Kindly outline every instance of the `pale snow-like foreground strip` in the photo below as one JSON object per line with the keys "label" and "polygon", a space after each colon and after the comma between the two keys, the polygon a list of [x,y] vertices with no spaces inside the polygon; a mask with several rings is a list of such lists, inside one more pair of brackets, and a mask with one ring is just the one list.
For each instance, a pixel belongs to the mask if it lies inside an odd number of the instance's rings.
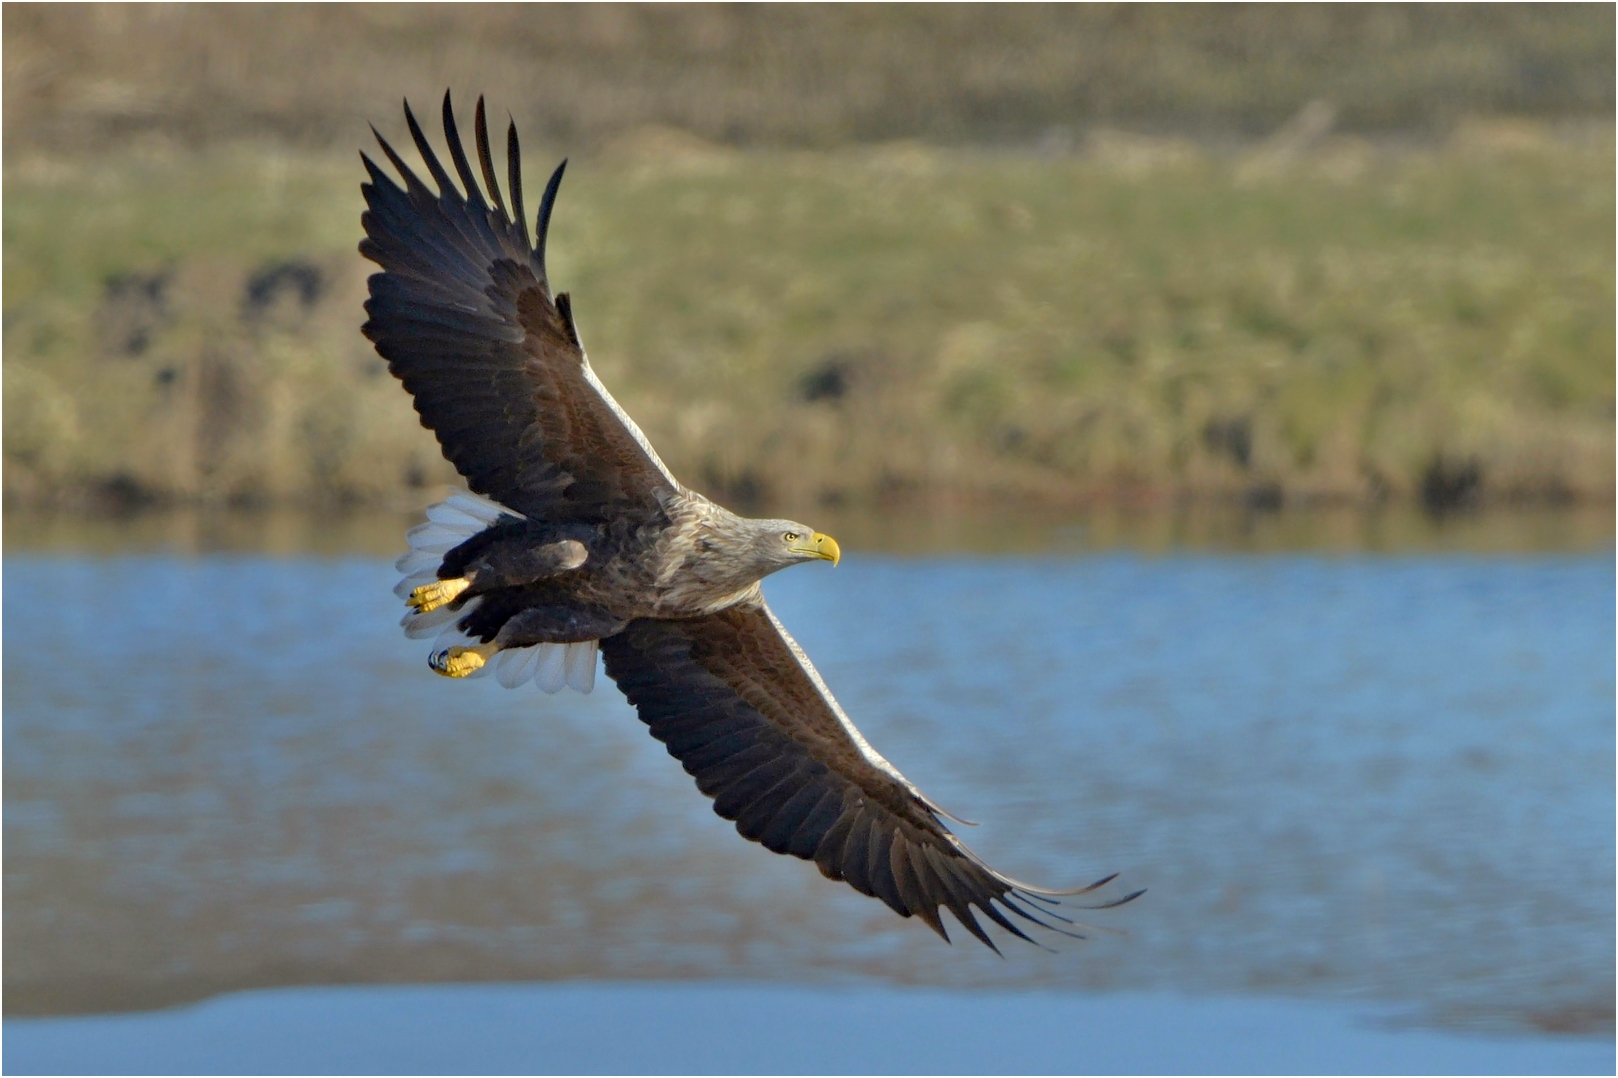
{"label": "pale snow-like foreground strip", "polygon": [[570,983],[521,985],[446,985],[278,989],[235,994],[168,1011],[121,1015],[4,1020],[3,1066],[6,1074],[467,1073],[1203,1073],[1612,1074],[1616,1056],[1611,1038],[1490,1037],[1385,1025],[1361,1009],[1295,1001],[1153,995],[998,994],[864,987],[842,989],[768,985]]}

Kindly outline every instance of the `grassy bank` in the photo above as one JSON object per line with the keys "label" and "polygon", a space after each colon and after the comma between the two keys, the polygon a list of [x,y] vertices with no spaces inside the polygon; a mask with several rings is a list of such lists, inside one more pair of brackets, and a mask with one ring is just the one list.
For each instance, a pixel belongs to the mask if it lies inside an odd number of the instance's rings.
{"label": "grassy bank", "polygon": [[[1437,505],[1520,498],[1611,499],[1614,479],[1613,146],[1609,135],[1573,139],[1529,123],[1466,126],[1444,146],[1395,149],[1346,138],[1214,154],[1187,143],[1097,131],[1070,152],[1005,154],[893,144],[823,153],[724,150],[669,131],[641,130],[574,164],[552,229],[553,277],[574,299],[595,366],[684,479],[747,507],[981,500],[1148,502],[1185,496],[1250,500],[1424,498]],[[451,476],[398,388],[358,333],[367,267],[357,256],[360,170],[354,158],[241,144],[200,153],[100,160],[8,156],[5,189],[5,491],[8,502],[394,500]],[[530,170],[551,155],[531,146]]]}

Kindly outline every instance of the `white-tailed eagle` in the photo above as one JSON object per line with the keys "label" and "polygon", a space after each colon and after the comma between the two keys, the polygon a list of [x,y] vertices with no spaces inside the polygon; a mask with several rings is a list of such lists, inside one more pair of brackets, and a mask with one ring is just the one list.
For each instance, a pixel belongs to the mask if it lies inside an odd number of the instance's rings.
{"label": "white-tailed eagle", "polygon": [[406,104],[407,126],[436,189],[429,188],[380,135],[376,138],[404,186],[367,158],[361,254],[383,268],[370,278],[365,333],[413,398],[416,409],[470,489],[431,507],[399,564],[407,635],[437,637],[428,662],[451,678],[491,672],[509,688],[533,680],[545,691],[592,688],[598,647],[607,670],[650,729],[743,836],[779,853],[814,861],[821,872],[924,922],[948,940],[938,910],[946,907],[979,941],[994,946],[972,909],[1020,938],[1027,922],[1066,932],[1053,896],[1092,892],[1112,878],[1069,892],[1036,888],[996,872],[965,847],[940,819],[948,816],[867,743],[763,599],[760,580],[792,564],[841,557],[836,541],[800,523],[740,517],[679,483],[590,368],[566,294],[552,294],[545,267],[545,239],[565,163],[550,178],[539,204],[533,242],[526,229],[518,138],[512,124],[506,141],[507,201],[498,182],[481,98],[475,113],[476,174],[463,146],[447,93],[442,118],[454,177],[445,169]]}

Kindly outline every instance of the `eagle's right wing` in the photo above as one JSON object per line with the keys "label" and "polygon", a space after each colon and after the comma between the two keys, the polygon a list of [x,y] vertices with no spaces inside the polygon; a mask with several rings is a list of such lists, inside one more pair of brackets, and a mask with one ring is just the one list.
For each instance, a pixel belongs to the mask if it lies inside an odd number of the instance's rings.
{"label": "eagle's right wing", "polygon": [[[1048,907],[1052,896],[1085,893],[1109,881],[1067,893],[1036,888],[997,873],[968,849],[940,822],[940,811],[866,742],[837,704],[804,653],[761,600],[692,620],[640,620],[600,643],[607,670],[652,731],[742,835],[775,851],[815,861],[822,874],[876,897],[904,917],[917,916],[948,940],[938,909],[946,906],[965,928],[990,947],[995,946],[973,914],[971,906],[1011,933],[1027,938],[1014,918],[1064,932],[1045,918],[1067,921]],[[1135,894],[1096,907],[1119,905]]]}
{"label": "eagle's right wing", "polygon": [[637,510],[653,511],[679,486],[633,421],[622,411],[591,370],[579,340],[567,295],[552,296],[546,276],[543,247],[563,169],[559,166],[543,193],[532,247],[523,217],[520,157],[514,124],[508,132],[509,213],[497,183],[481,98],[475,117],[476,148],[487,195],[480,188],[461,144],[447,92],[442,113],[451,159],[466,192],[460,190],[440,163],[406,104],[408,127],[439,192],[432,193],[379,134],[378,142],[405,182],[403,189],[364,154],[371,181],[362,187],[368,208],[361,219],[367,235],[359,251],[384,269],[370,278],[365,333],[413,397],[423,424],[435,432],[445,455],[475,491],[533,518],[554,521],[595,521]]}

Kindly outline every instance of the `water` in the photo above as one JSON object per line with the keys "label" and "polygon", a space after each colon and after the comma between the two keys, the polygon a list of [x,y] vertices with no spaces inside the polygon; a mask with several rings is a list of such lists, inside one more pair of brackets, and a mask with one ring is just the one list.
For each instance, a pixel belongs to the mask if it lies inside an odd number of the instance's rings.
{"label": "water", "polygon": [[979,992],[862,986],[832,990],[804,986],[572,982],[522,985],[454,985],[256,990],[157,1013],[6,1021],[5,1063],[8,1073],[269,1074],[1040,1074],[1611,1074],[1613,1045],[1594,1038],[1501,1037],[1402,1027],[1311,1002],[1129,993]]}
{"label": "water", "polygon": [[741,841],[604,680],[589,698],[438,679],[426,670],[424,644],[402,639],[386,558],[137,553],[102,557],[9,549],[4,568],[5,1000],[8,1017],[149,1008],[272,986],[482,981],[741,981],[880,992],[880,986],[1316,1000],[1437,1027],[1497,1033],[1611,1031],[1614,975],[1614,570],[1610,554],[1240,555],[1093,553],[904,557],[855,551],[840,567],[797,568],[769,581],[768,596],[872,742],[937,801],[983,824],[968,839],[993,865],[1034,882],[1075,885],[1116,869],[1148,895],[1095,922],[1124,931],[1046,953],[1008,941],[1003,961],[967,939],[953,947],[803,864]]}

